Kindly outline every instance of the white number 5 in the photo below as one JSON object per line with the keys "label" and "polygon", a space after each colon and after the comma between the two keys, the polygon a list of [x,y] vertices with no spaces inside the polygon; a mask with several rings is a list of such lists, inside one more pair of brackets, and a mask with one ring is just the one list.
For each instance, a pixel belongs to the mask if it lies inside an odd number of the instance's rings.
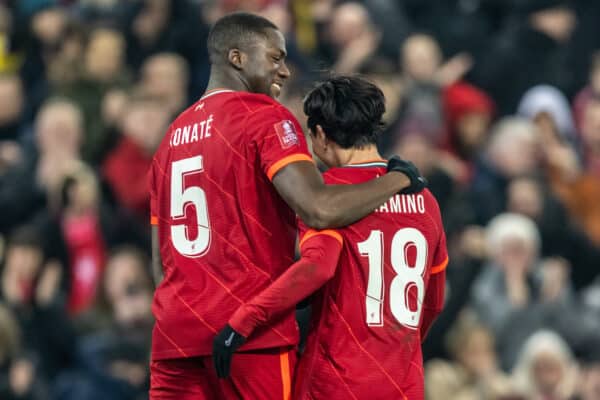
{"label": "white number 5", "polygon": [[184,176],[192,174],[203,172],[203,159],[201,155],[173,162],[171,169],[171,217],[176,220],[185,217],[185,210],[187,205],[193,205],[196,212],[197,234],[196,238],[192,240],[190,237],[187,225],[185,223],[171,225],[171,239],[174,247],[181,254],[188,257],[200,257],[207,251],[210,244],[210,229],[207,205],[205,192],[199,186],[190,186],[184,189]]}
{"label": "white number 5", "polygon": [[[419,230],[412,228],[403,228],[396,232],[392,240],[391,249],[391,265],[397,275],[391,281],[389,294],[390,298],[390,308],[393,315],[402,325],[415,330],[419,324],[425,290],[423,277],[425,270],[427,258],[427,242],[424,236]],[[368,257],[369,271],[366,299],[366,321],[368,326],[383,326],[384,283],[383,278],[383,233],[378,230],[373,230],[365,241],[358,243],[358,248],[361,255]],[[409,266],[407,260],[408,249],[413,246],[416,254],[414,266]],[[409,292],[416,289],[417,296],[416,307],[409,304]]]}

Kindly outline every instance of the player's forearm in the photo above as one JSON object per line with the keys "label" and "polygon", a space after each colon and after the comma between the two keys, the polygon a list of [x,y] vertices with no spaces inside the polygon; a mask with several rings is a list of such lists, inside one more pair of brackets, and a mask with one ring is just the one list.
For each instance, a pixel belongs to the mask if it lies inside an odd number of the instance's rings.
{"label": "player's forearm", "polygon": [[410,181],[406,175],[399,173],[391,172],[368,182],[356,185],[326,185],[319,194],[316,204],[319,209],[317,213],[319,218],[312,222],[318,226],[311,226],[319,229],[340,227],[348,225],[362,218],[371,213],[395,194],[410,185]]}
{"label": "player's forearm", "polygon": [[[266,325],[275,318],[283,313],[294,309],[295,305],[317,290],[334,275],[341,247],[333,238],[323,238],[324,248],[312,248],[307,251],[303,251],[302,257],[277,279],[253,299],[240,307],[229,320],[230,326],[243,336],[248,337],[257,327]],[[333,251],[327,251],[327,247],[331,247]]]}
{"label": "player's forearm", "polygon": [[345,226],[369,214],[393,195],[401,190],[410,186],[410,179],[404,174],[397,172],[390,172],[379,178],[357,185],[325,185],[321,175],[312,163],[304,162],[294,162],[285,167],[273,177],[273,182],[278,192],[286,202],[300,217],[307,226],[317,229]]}

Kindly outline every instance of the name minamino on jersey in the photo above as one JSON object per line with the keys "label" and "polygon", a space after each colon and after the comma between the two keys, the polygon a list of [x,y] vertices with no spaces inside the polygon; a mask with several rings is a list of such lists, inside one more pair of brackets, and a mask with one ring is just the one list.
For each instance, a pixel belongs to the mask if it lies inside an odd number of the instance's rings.
{"label": "name minamino on jersey", "polygon": [[414,214],[425,214],[426,211],[425,206],[425,200],[423,194],[396,194],[378,208],[374,210],[376,212]]}

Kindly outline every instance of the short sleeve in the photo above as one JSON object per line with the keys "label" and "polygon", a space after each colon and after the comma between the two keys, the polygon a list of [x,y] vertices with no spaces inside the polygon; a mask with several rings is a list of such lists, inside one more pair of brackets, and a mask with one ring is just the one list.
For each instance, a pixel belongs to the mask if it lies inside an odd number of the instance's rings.
{"label": "short sleeve", "polygon": [[313,162],[301,127],[295,117],[280,104],[268,104],[253,111],[246,120],[246,128],[252,136],[258,150],[261,168],[270,180],[284,167],[292,162],[305,161]]}
{"label": "short sleeve", "polygon": [[156,190],[154,170],[154,160],[150,167],[147,175],[147,179],[150,196],[150,225],[158,225],[157,203]]}

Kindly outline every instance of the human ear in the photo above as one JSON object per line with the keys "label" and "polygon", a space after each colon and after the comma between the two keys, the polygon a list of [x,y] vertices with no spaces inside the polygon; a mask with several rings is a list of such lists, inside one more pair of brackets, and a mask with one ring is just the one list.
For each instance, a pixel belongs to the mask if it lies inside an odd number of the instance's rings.
{"label": "human ear", "polygon": [[245,63],[247,59],[247,55],[245,53],[238,49],[234,48],[235,49],[230,49],[228,52],[228,60],[229,62],[234,68],[238,70],[242,70]]}
{"label": "human ear", "polygon": [[325,150],[329,141],[321,125],[316,125],[314,135],[323,148]]}
{"label": "human ear", "polygon": [[321,125],[316,125],[315,133],[314,133],[316,137],[317,137],[322,141],[325,143],[328,142],[328,139]]}

